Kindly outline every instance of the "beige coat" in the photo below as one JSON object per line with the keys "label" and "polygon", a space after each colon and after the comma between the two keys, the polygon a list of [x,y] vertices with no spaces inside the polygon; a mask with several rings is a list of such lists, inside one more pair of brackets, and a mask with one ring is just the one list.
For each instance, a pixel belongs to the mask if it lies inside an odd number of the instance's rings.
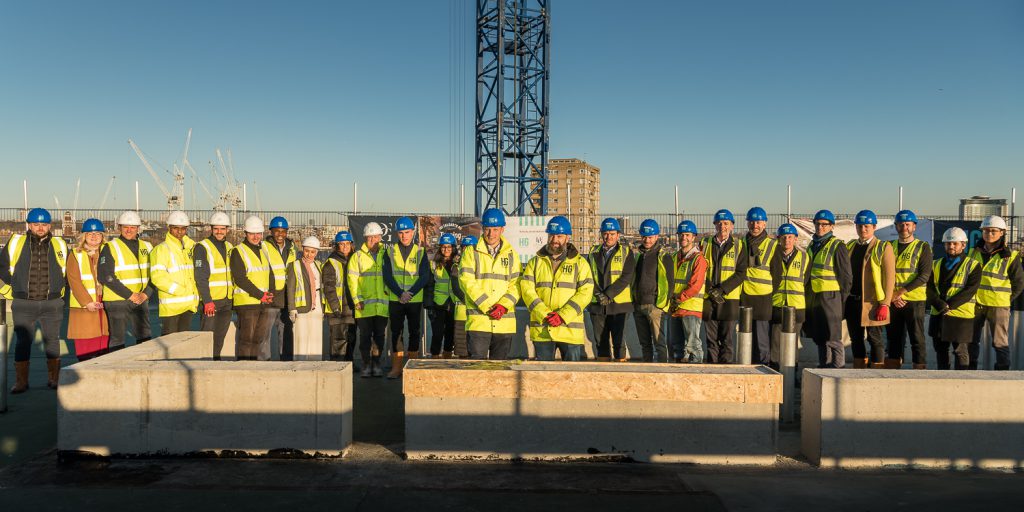
{"label": "beige coat", "polygon": [[[878,306],[883,305],[890,306],[896,282],[895,271],[895,257],[891,244],[882,242],[875,238],[869,245],[866,255],[863,261],[862,276],[862,308],[861,321],[863,326],[882,326],[890,323],[892,311],[886,321],[878,321],[873,319]],[[880,298],[876,296],[875,289],[873,282],[874,277],[870,263],[870,255],[878,243],[884,244],[881,267],[882,271],[882,282],[885,296]]]}

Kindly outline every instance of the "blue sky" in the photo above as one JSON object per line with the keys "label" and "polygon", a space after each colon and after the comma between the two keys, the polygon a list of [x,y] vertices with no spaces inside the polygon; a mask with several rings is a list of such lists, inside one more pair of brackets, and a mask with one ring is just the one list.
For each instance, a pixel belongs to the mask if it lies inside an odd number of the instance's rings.
{"label": "blue sky", "polygon": [[[552,11],[551,158],[582,157],[602,168],[602,210],[609,212],[672,211],[672,185],[680,185],[682,209],[696,213],[761,204],[770,211],[784,211],[786,184],[793,185],[794,210],[896,210],[897,186],[905,186],[905,205],[926,213],[955,213],[958,198],[978,194],[1009,198],[1009,188],[1024,184],[1024,1],[821,1],[633,2],[554,0]],[[216,147],[233,149],[236,170],[250,182],[250,207],[255,207],[254,180],[264,209],[352,209],[352,181],[360,182],[360,210],[449,211],[458,205],[451,186],[452,152],[464,148],[458,171],[467,181],[467,201],[471,201],[472,132],[468,129],[457,145],[452,136],[451,24],[465,48],[463,64],[464,126],[471,126],[474,75],[472,2],[423,0],[406,2],[0,2],[0,177],[0,206],[21,206],[21,179],[28,177],[31,203],[52,206],[55,193],[66,208],[73,199],[75,178],[83,178],[80,207],[96,206],[111,175],[119,177],[109,207],[132,206],[134,180],[141,181],[144,204],[161,208],[159,192],[125,141],[130,137],[165,167],[178,158],[187,128],[194,129],[191,162],[203,174]]]}

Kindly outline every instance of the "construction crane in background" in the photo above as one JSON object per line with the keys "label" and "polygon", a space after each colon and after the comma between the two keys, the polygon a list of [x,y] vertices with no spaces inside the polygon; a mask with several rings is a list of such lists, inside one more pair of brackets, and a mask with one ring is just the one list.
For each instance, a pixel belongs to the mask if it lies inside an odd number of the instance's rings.
{"label": "construction crane in background", "polygon": [[98,209],[104,209],[107,201],[113,188],[114,184],[116,180],[116,176],[111,176],[104,193],[99,204]]}
{"label": "construction crane in background", "polygon": [[[132,139],[128,139],[128,143],[134,151],[165,197],[167,201],[168,210],[179,210],[184,208],[184,188],[185,176],[181,169],[177,164],[173,164],[173,170],[165,170],[167,173],[172,175],[173,183],[173,188],[169,190],[142,151]],[[189,129],[187,135],[182,161],[187,162],[187,155],[190,143],[191,135],[191,129]]]}

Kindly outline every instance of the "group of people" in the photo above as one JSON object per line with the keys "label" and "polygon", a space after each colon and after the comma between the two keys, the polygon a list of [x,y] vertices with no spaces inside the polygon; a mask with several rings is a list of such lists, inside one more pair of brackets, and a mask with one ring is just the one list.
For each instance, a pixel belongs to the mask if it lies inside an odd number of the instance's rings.
{"label": "group of people", "polygon": [[[914,237],[918,218],[908,209],[895,215],[899,239],[887,243],[874,237],[878,217],[866,209],[855,216],[858,239],[843,243],[834,236],[835,215],[823,209],[814,216],[814,234],[806,250],[797,247],[797,227],[783,223],[770,238],[765,210],[755,206],[746,213],[747,234],[734,235],[735,216],[727,209],[715,212],[715,234],[701,238],[695,223],[684,219],[676,228],[679,250],[668,249],[656,220],[642,221],[636,247],[623,241],[619,222],[612,217],[601,222],[601,242],[584,253],[571,242],[572,226],[565,216],[556,216],[546,225],[547,243],[524,265],[504,235],[505,215],[499,208],[483,212],[481,238],[442,233],[433,258],[416,240],[416,223],[406,216],[396,220],[396,242],[385,248],[382,225],[370,222],[357,249],[350,231],[337,232],[329,256],[320,261],[320,239],[308,236],[299,247],[288,237],[288,220],[276,216],[267,228],[258,216],[244,219],[244,239],[237,246],[226,240],[232,223],[222,211],[209,218],[210,235],[197,243],[186,234],[191,223],[184,211],[169,212],[166,239],[155,247],[139,238],[141,220],[134,210],[118,217],[119,236],[106,242],[102,221],[86,219],[74,248],[50,233],[51,214],[40,207],[27,213],[27,232],[13,235],[0,255],[0,295],[13,301],[16,379],[13,394],[27,390],[29,354],[38,324],[47,358],[49,388],[56,388],[60,361],[58,338],[66,296],[69,309],[67,339],[72,339],[81,361],[123,348],[129,329],[139,343],[150,339],[149,298],[156,294],[162,336],[190,329],[194,314],[201,311],[200,330],[213,332],[213,359],[220,359],[233,313],[237,318],[236,359],[271,360],[271,333],[277,329],[281,360],[352,360],[358,333],[362,377],[381,377],[386,329],[391,327],[391,378],[400,377],[405,360],[419,357],[424,309],[431,320],[430,356],[507,359],[516,329],[516,304],[526,305],[530,338],[538,360],[582,361],[586,342],[584,314],[591,316],[598,361],[625,361],[624,326],[632,312],[644,362],[733,363],[733,340],[742,306],[752,309],[753,361],[778,368],[783,309],[793,308],[797,325],[818,346],[819,367],[846,367],[842,320],[851,338],[855,368],[902,368],[908,336],[915,370],[927,367],[924,320],[930,314],[929,329],[940,369],[951,368],[950,349],[956,369],[977,369],[981,333],[986,329],[993,340],[997,370],[1010,369],[1008,330],[1010,304],[1024,288],[1024,272],[1018,252],[1006,247],[1006,221],[994,216],[982,220],[983,243],[967,251],[967,233],[952,227],[943,236],[944,256],[935,259],[929,244]],[[329,354],[322,354],[324,321],[329,329]]]}

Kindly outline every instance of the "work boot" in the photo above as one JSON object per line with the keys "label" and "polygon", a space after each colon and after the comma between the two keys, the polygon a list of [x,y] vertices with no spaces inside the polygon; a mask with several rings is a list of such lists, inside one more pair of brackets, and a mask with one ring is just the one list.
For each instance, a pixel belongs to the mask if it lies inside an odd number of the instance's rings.
{"label": "work boot", "polygon": [[995,365],[994,363],[994,370],[997,371],[1008,371],[1010,368],[1008,364],[1000,364],[996,363]]}
{"label": "work boot", "polygon": [[19,394],[25,392],[28,388],[29,361],[22,361],[20,362],[15,362],[15,367],[16,373],[14,386],[10,390],[11,394]]}
{"label": "work boot", "polygon": [[53,359],[47,359],[48,380],[47,385],[50,389],[57,389],[59,380],[60,360],[58,357]]}
{"label": "work boot", "polygon": [[627,358],[618,358],[613,361],[617,362],[627,362],[630,360]]}
{"label": "work boot", "polygon": [[923,363],[914,363],[913,365],[913,369],[916,370],[923,370],[927,369],[927,364]]}
{"label": "work boot", "polygon": [[387,379],[396,379],[402,375],[404,360],[405,352],[392,352],[392,365],[391,369],[387,375]]}
{"label": "work boot", "polygon": [[441,358],[444,359],[452,359],[453,357],[453,352],[451,351],[443,351],[442,354]]}
{"label": "work boot", "polygon": [[875,369],[882,369],[886,367],[886,363],[884,362],[871,362],[870,364],[870,368]]}
{"label": "work boot", "polygon": [[360,378],[368,378],[372,376],[373,363],[369,362],[365,362],[362,366],[360,374]]}
{"label": "work boot", "polygon": [[600,356],[595,359],[599,362],[610,362],[611,360],[611,358],[606,356]]}
{"label": "work boot", "polygon": [[902,359],[892,358],[886,358],[884,362],[884,369],[902,369]]}
{"label": "work boot", "polygon": [[853,361],[853,369],[861,369],[868,368],[868,358],[854,358]]}
{"label": "work boot", "polygon": [[374,359],[372,363],[372,368],[371,373],[373,377],[383,377],[384,374],[380,366],[380,362],[378,359]]}

